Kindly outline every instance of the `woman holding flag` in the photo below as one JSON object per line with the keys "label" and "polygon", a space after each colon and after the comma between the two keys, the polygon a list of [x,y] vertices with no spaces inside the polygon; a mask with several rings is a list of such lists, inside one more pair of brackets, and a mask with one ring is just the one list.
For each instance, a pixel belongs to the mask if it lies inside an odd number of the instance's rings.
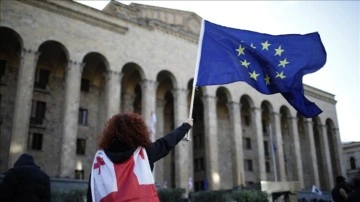
{"label": "woman holding flag", "polygon": [[148,202],[159,202],[152,172],[155,162],[166,156],[178,143],[183,138],[193,125],[193,120],[190,118],[180,126],[165,136],[152,143],[149,130],[141,116],[135,113],[116,114],[108,121],[98,143],[98,150],[95,155],[89,183],[87,198],[88,201],[100,201],[105,202],[109,201]]}

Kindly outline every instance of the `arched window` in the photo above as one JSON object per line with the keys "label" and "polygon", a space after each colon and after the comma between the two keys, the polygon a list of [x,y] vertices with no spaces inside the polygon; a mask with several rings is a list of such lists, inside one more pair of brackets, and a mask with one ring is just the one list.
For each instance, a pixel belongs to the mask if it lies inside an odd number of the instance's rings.
{"label": "arched window", "polygon": [[351,170],[356,169],[356,165],[355,158],[354,157],[350,157],[350,166]]}

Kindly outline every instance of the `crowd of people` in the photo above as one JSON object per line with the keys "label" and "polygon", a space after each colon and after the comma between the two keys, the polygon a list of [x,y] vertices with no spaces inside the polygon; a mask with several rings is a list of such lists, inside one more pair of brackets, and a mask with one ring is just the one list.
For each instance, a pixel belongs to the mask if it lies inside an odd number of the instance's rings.
{"label": "crowd of people", "polygon": [[332,198],[334,202],[359,202],[360,200],[360,178],[354,178],[350,184],[346,182],[346,179],[342,176],[337,176],[336,179],[336,184],[334,188],[331,191]]}
{"label": "crowd of people", "polygon": [[[151,140],[150,131],[143,118],[139,114],[133,113],[122,113],[115,115],[108,120],[98,143],[98,150],[95,154],[91,174],[89,180],[89,185],[87,197],[87,201],[108,201],[149,202],[159,202],[159,198],[156,189],[152,172],[155,162],[163,158],[181,141],[191,128],[193,124],[193,120],[189,117],[183,124],[166,135],[153,142]],[[25,153],[20,156],[12,168],[8,170],[0,184],[0,202],[51,202],[51,186],[49,176],[36,165],[32,156]]]}
{"label": "crowd of people", "polygon": [[[152,172],[154,167],[155,162],[163,158],[181,141],[191,128],[193,124],[193,120],[189,118],[183,124],[166,135],[153,142],[151,140],[150,132],[144,120],[139,114],[133,113],[124,113],[115,115],[108,120],[98,143],[98,150],[95,154],[87,192],[87,201],[121,201],[144,202],[159,202],[159,201]],[[0,201],[10,201],[47,202],[51,201],[51,185],[49,176],[36,165],[33,158],[30,154],[25,153],[21,155],[15,163],[13,167],[9,169],[0,184]],[[355,177],[351,183],[347,183],[343,175],[336,177],[336,185],[331,191],[332,198],[333,202],[360,202],[360,179]]]}

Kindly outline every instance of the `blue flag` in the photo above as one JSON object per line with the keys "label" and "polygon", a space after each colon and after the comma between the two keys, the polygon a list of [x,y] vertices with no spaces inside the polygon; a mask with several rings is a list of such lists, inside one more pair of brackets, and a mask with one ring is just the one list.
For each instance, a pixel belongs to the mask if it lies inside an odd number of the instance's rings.
{"label": "blue flag", "polygon": [[303,116],[307,118],[313,117],[323,112],[314,103],[309,101],[304,95],[302,80],[303,75],[314,72],[323,67],[326,62],[326,52],[318,33],[313,33],[302,35],[298,34],[278,35],[272,35],[237,29],[222,26],[203,20],[199,44],[198,64],[194,79],[194,85],[199,86],[226,84],[239,81],[244,81],[258,91],[264,94],[270,94],[281,93],[286,100]]}

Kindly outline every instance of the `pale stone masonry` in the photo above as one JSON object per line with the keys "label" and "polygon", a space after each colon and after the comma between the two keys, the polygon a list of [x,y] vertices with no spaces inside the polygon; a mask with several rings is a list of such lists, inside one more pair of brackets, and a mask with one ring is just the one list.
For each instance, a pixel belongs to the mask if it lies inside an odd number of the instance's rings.
{"label": "pale stone masonry", "polygon": [[360,178],[360,142],[346,142],[348,143],[343,143],[343,155],[345,163],[346,174],[347,175],[343,177],[346,177],[347,182],[351,182],[353,178]]}
{"label": "pale stone masonry", "polygon": [[[50,0],[39,1],[31,0],[0,0],[0,59],[1,63],[0,92],[0,172],[5,172],[24,151],[32,154],[39,165],[52,177],[77,178],[87,180],[92,167],[93,156],[96,150],[98,137],[109,117],[120,112],[134,112],[142,114],[147,124],[151,124],[151,114],[155,112],[157,117],[155,138],[159,138],[188,119],[201,18],[194,13],[184,11],[134,4],[128,6],[112,0],[104,10],[100,11],[69,0],[60,1]],[[314,184],[327,191],[334,185],[334,177],[345,173],[334,95],[305,85],[305,95],[325,112],[310,120],[299,116],[280,94],[262,95],[243,82],[220,86],[209,86],[196,89],[193,110],[194,126],[190,133],[190,141],[182,141],[167,157],[156,163],[154,174],[157,182],[172,187],[181,187],[189,190],[189,179],[193,179],[193,190],[198,191],[207,188],[212,190],[229,189],[242,185],[246,186],[263,181],[282,181],[292,182],[307,190]],[[273,152],[273,142],[277,146]]]}

